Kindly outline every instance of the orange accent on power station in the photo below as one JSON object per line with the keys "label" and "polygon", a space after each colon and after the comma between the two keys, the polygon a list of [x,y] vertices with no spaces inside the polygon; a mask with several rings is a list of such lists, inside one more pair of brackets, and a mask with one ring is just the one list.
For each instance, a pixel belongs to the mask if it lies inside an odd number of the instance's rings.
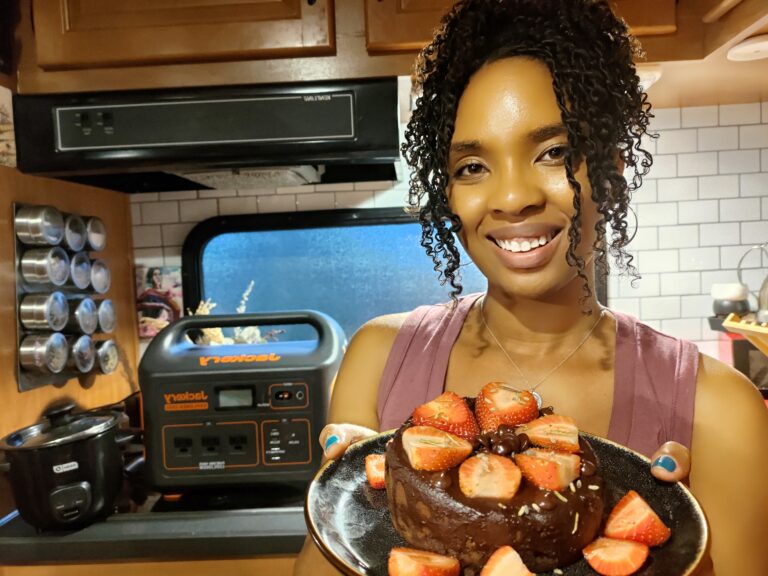
{"label": "orange accent on power station", "polygon": [[214,365],[219,364],[257,363],[268,362],[276,362],[280,360],[281,356],[273,352],[266,354],[251,354],[229,355],[222,355],[200,356],[198,360],[201,367],[207,367],[212,364]]}

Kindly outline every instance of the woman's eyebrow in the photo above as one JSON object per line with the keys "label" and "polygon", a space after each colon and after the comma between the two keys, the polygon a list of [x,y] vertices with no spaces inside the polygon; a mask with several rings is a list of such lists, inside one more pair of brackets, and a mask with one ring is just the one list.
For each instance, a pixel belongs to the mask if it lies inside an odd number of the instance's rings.
{"label": "woman's eyebrow", "polygon": [[559,136],[567,135],[568,133],[567,128],[561,123],[554,123],[537,128],[527,134],[528,139],[534,143],[540,143]]}
{"label": "woman's eyebrow", "polygon": [[450,152],[455,153],[473,152],[480,150],[482,146],[479,140],[467,140],[463,141],[453,142],[450,147]]}

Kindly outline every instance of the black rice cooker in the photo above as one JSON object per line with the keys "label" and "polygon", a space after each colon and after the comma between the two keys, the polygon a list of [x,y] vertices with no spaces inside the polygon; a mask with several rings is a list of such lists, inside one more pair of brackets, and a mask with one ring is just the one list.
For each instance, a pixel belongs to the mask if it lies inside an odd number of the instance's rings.
{"label": "black rice cooker", "polygon": [[41,530],[70,529],[81,527],[110,512],[122,487],[123,460],[117,437],[118,412],[87,412],[73,415],[74,404],[70,403],[48,410],[44,415],[44,420],[10,434],[0,441],[0,446],[10,467],[9,474],[15,501],[21,516],[27,523]]}

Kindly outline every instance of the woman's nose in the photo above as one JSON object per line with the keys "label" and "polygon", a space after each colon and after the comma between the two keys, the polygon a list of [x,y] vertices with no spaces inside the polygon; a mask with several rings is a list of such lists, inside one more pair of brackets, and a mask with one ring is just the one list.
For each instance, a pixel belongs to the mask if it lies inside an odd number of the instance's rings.
{"label": "woman's nose", "polygon": [[537,210],[543,207],[545,203],[545,195],[539,184],[527,175],[524,170],[510,168],[496,173],[496,178],[491,179],[493,188],[490,195],[488,205],[491,210],[498,213],[521,214]]}

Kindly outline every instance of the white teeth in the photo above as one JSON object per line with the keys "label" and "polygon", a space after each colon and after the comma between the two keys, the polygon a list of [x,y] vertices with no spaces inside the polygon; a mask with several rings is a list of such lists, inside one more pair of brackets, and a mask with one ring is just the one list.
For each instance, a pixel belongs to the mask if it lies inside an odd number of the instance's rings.
{"label": "white teeth", "polygon": [[516,253],[519,252],[527,252],[538,247],[544,246],[546,244],[551,240],[554,235],[550,232],[549,234],[537,237],[509,239],[497,239],[496,244],[503,249],[509,251]]}

